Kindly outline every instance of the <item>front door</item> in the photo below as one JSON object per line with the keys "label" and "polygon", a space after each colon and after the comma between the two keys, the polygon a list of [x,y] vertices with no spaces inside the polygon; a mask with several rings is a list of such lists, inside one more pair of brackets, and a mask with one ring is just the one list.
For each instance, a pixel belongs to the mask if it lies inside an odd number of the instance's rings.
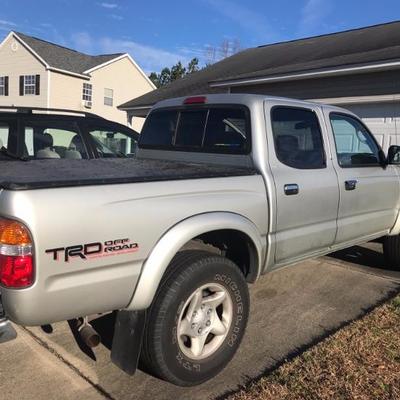
{"label": "front door", "polygon": [[276,193],[275,250],[275,264],[285,263],[327,248],[333,244],[337,228],[337,215],[339,200],[339,194],[337,178],[331,159],[329,148],[326,144],[326,132],[321,129],[320,118],[322,114],[319,107],[299,108],[283,104],[280,106],[274,106],[269,112],[271,118],[268,133],[269,162],[274,181]]}
{"label": "front door", "polygon": [[380,162],[379,153],[380,148],[373,136],[361,121],[350,114],[325,111],[325,116],[331,135],[332,148],[336,149],[336,156],[333,161],[338,175],[340,194],[340,204],[338,214],[338,228],[336,244],[361,240],[372,236],[383,235],[392,227],[398,212],[400,190],[396,167],[392,166],[382,166]]}

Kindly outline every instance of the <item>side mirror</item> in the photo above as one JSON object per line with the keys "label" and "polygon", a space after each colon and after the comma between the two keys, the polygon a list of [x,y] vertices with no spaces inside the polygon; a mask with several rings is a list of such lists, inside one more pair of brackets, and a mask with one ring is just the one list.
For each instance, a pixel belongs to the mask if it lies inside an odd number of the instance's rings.
{"label": "side mirror", "polygon": [[389,147],[387,159],[388,164],[395,164],[399,165],[400,163],[400,146],[396,145],[393,145]]}

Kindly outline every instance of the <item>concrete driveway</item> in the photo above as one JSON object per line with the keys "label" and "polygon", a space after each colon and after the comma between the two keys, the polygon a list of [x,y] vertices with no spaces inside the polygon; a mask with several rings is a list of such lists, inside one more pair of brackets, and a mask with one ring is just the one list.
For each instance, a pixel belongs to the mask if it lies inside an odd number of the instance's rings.
{"label": "concrete driveway", "polygon": [[[274,369],[286,360],[300,353],[350,321],[358,318],[377,305],[400,290],[400,273],[382,270],[383,261],[380,243],[370,243],[362,247],[355,247],[332,255],[301,263],[294,267],[289,267],[265,276],[251,288],[252,306],[251,317],[246,335],[239,351],[228,367],[216,378],[198,387],[182,389],[156,379],[140,371],[132,378],[119,371],[109,360],[109,351],[104,345],[98,346],[90,356],[83,354],[74,340],[66,323],[54,324],[52,333],[46,333],[40,328],[18,328],[19,337],[15,341],[0,345],[0,398],[5,400],[42,399],[54,398],[65,399],[175,399],[222,399],[242,385]],[[107,331],[107,317],[98,323],[103,331]]]}

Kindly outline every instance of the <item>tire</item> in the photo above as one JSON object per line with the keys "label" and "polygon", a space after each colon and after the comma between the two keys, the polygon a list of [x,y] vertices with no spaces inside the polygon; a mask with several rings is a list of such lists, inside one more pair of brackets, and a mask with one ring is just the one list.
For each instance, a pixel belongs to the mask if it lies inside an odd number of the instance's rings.
{"label": "tire", "polygon": [[[203,251],[182,251],[173,259],[162,281],[148,313],[141,356],[141,362],[145,369],[157,377],[180,386],[193,386],[209,380],[220,372],[230,361],[238,349],[246,328],[249,311],[249,296],[247,284],[241,271],[234,263],[226,258]],[[181,332],[189,332],[188,336]]]}
{"label": "tire", "polygon": [[400,271],[400,238],[399,234],[394,236],[385,236],[383,239],[383,251],[385,259],[386,264],[390,269]]}

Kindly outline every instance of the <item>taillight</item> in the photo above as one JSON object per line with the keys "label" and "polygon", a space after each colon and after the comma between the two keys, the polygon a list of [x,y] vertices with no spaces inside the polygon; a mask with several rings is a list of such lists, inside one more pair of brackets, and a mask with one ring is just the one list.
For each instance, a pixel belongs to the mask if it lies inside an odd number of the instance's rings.
{"label": "taillight", "polygon": [[0,282],[4,287],[15,288],[23,288],[32,285],[34,277],[33,254],[33,245],[31,236],[27,228],[21,223],[17,221],[6,219],[0,219]]}
{"label": "taillight", "polygon": [[198,104],[202,104],[206,103],[206,99],[208,99],[204,96],[195,96],[193,97],[189,97],[185,99],[183,104],[185,105]]}

